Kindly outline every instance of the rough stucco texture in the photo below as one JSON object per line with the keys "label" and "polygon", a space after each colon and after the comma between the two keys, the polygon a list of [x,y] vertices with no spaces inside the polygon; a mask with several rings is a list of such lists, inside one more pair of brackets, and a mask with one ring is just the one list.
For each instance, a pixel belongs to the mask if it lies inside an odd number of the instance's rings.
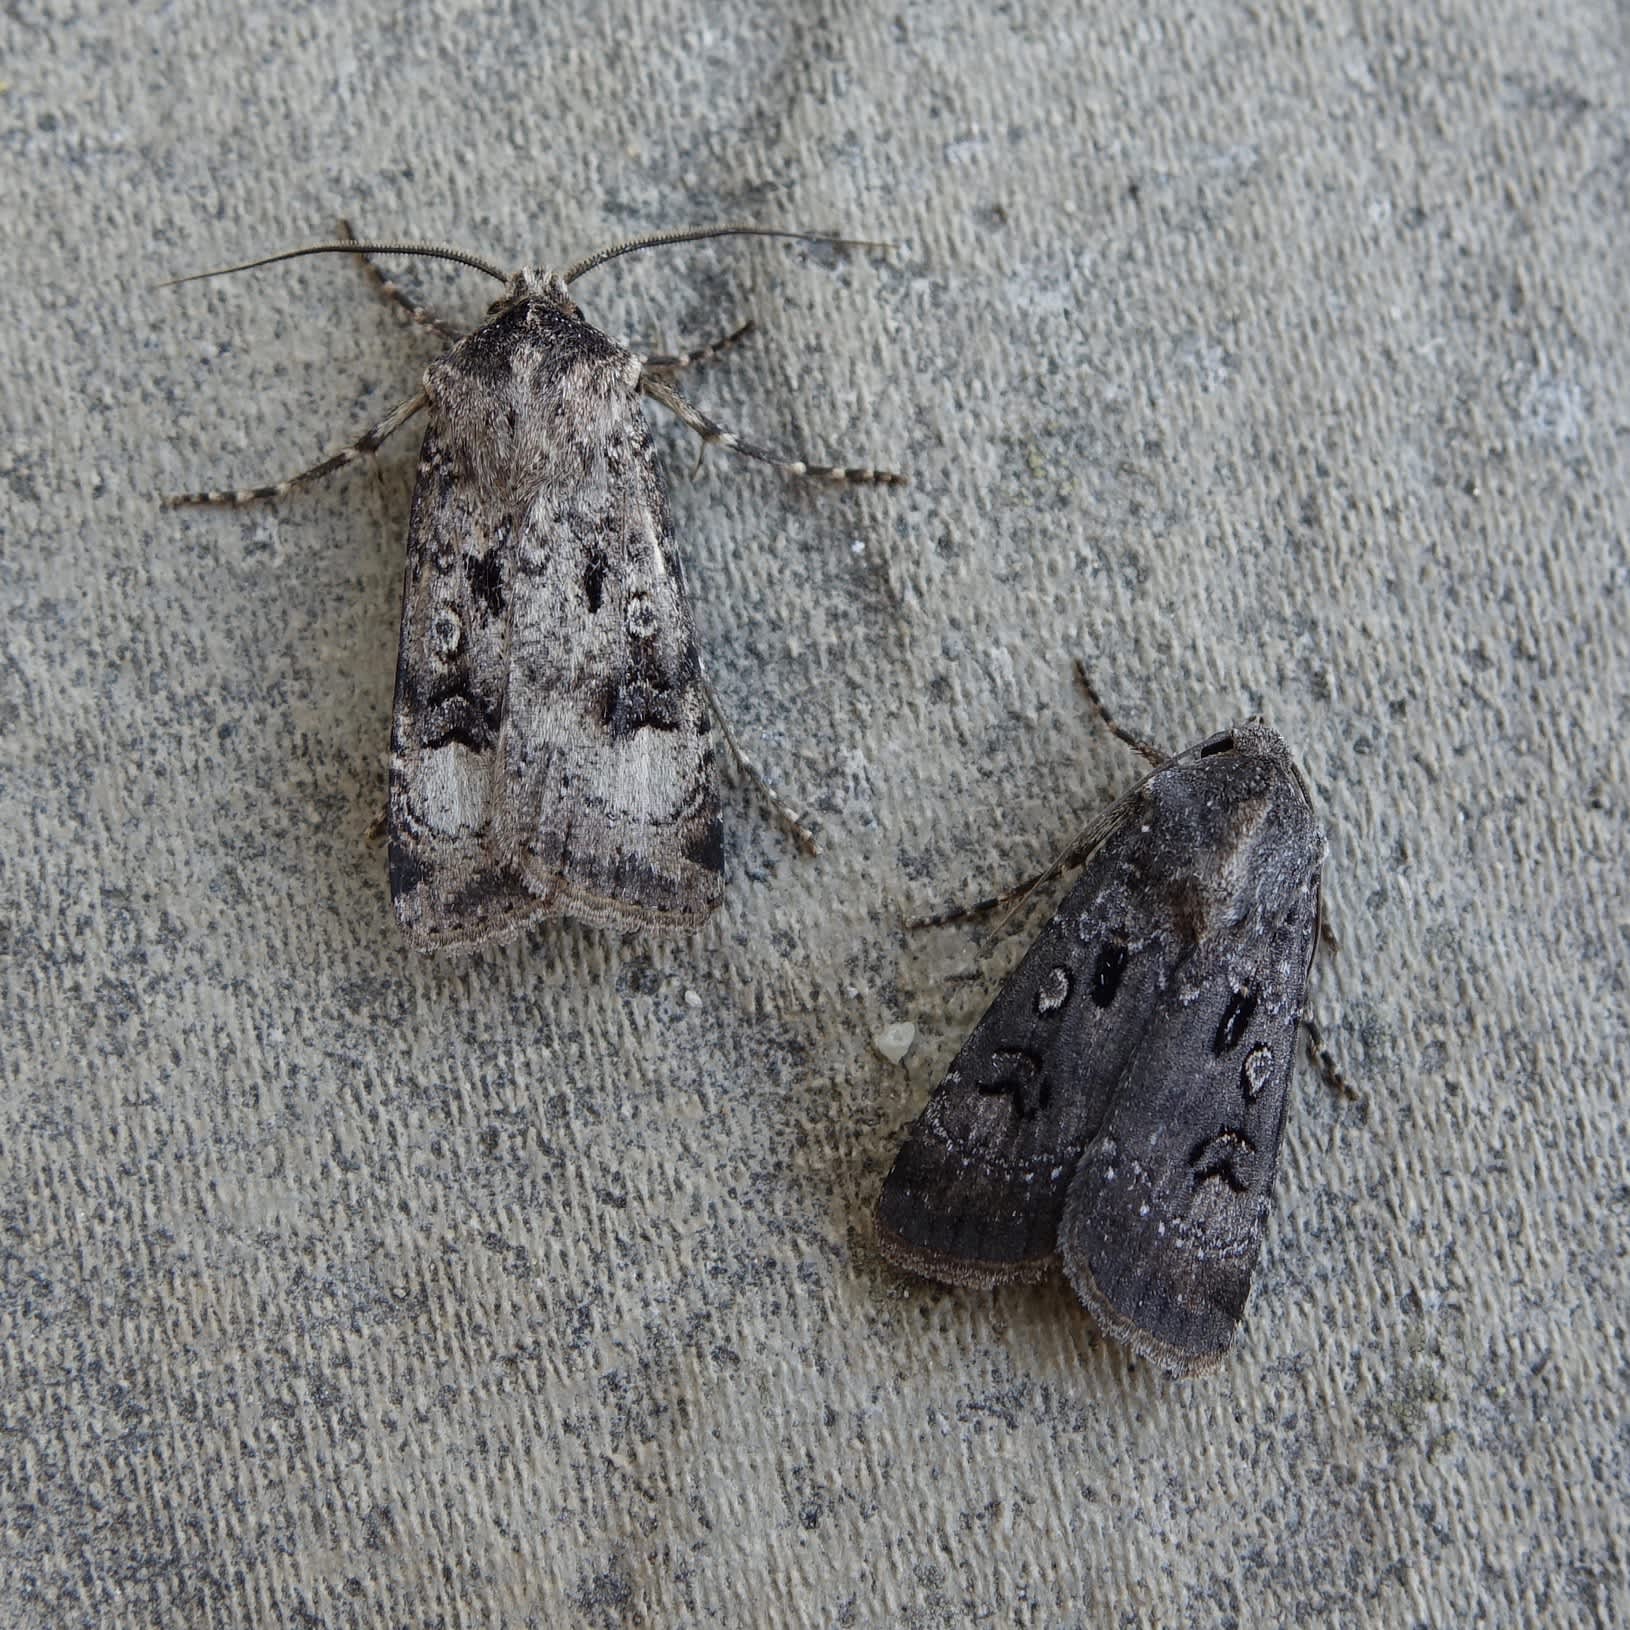
{"label": "rough stucco texture", "polygon": [[[0,1209],[0,1620],[9,1626],[1605,1624],[1625,1614],[1626,972],[1630,39],[1606,0],[1221,6],[769,5],[309,8],[20,2],[0,22],[4,663],[0,663]],[[155,281],[325,234],[342,209],[364,230],[453,240],[508,263],[557,262],[634,231],[740,217],[896,239],[892,256],[722,242],[623,261],[580,285],[595,320],[646,345],[694,342],[752,314],[760,333],[687,386],[718,417],[790,450],[909,468],[904,492],[814,492],[660,429],[712,673],[748,749],[820,822],[824,853],[802,857],[744,785],[727,793],[728,902],[703,933],[657,944],[557,923],[474,960],[416,960],[392,923],[378,844],[412,435],[323,487],[255,511],[161,513],[161,492],[280,477],[355,434],[411,391],[436,339],[402,324],[339,257],[162,292]],[[1238,1350],[1214,1379],[1173,1385],[1101,1337],[1061,1284],[978,1295],[905,1280],[877,1260],[867,1216],[897,1140],[1037,923],[906,931],[903,920],[1033,873],[1138,772],[1072,689],[1077,656],[1128,725],[1174,746],[1259,710],[1294,744],[1332,837],[1326,897],[1342,951],[1316,969],[1310,998],[1368,1113],[1299,1072],[1269,1236]],[[400,262],[416,290],[468,323],[491,295],[477,274]],[[919,1034],[899,1067],[871,1039],[907,1020]]]}

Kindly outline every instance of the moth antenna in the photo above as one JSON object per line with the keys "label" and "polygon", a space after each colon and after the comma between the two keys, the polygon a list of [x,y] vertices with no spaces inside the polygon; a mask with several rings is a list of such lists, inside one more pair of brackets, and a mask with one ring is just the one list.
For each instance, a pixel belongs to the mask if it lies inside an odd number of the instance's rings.
{"label": "moth antenna", "polygon": [[[1006,907],[992,925],[989,938],[993,941],[1000,936],[1012,918],[1025,907],[1038,889],[1065,871],[1085,863],[1109,831],[1113,810],[1091,820],[1040,873],[976,905],[908,923],[909,927],[936,926],[984,911]],[[1075,675],[1099,718],[1110,731],[1159,768],[1169,762],[1169,756],[1122,728],[1107,710],[1090,681],[1083,662],[1075,660]]]}
{"label": "moth antenna", "polygon": [[1074,664],[1077,680],[1103,725],[1115,736],[1136,751],[1158,769],[1168,761],[1169,755],[1138,737],[1122,726],[1109,712],[1089,678],[1084,664],[1078,657]]}
{"label": "moth antenna", "polygon": [[1021,881],[995,895],[966,906],[952,908],[926,917],[905,920],[904,925],[908,930],[944,926],[990,912],[999,912],[986,935],[986,942],[993,944],[1002,934],[1007,925],[1031,900],[1039,889],[1068,867],[1074,845],[1072,849],[1064,851],[1051,862],[1045,870]]}
{"label": "moth antenna", "polygon": [[1001,914],[994,922],[986,939],[992,943],[998,938],[1012,918],[1027,905],[1039,889],[1064,872],[1085,863],[1110,830],[1114,814],[1113,807],[1088,823],[1064,849],[1057,853],[1042,871],[1011,886],[1000,893],[969,906],[956,908],[927,917],[906,921],[905,926],[913,929],[946,925],[976,915],[1001,909]]}
{"label": "moth antenna", "polygon": [[568,284],[613,258],[648,248],[726,236],[759,236],[823,243],[852,248],[894,250],[898,245],[868,240],[858,240],[835,235],[778,229],[748,224],[727,224],[700,228],[678,229],[642,236],[598,251],[573,264],[563,275],[563,281]]}
{"label": "moth antenna", "polygon": [[347,240],[308,245],[227,267],[188,275],[160,283],[157,288],[168,288],[195,281],[228,275],[303,256],[325,253],[348,253],[401,254],[447,259],[483,272],[501,282],[509,281],[509,274],[489,261],[470,253],[449,246],[408,242],[381,242]]}

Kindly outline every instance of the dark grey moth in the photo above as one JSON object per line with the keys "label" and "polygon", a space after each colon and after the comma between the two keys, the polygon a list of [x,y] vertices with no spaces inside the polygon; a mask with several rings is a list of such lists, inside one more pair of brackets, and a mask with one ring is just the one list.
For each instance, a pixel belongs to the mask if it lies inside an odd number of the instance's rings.
{"label": "dark grey moth", "polygon": [[[239,503],[279,496],[365,456],[422,410],[428,418],[411,505],[394,710],[388,819],[390,887],[400,926],[417,949],[468,949],[509,938],[540,917],[566,914],[603,926],[685,930],[701,923],[721,902],[722,864],[714,727],[736,748],[707,686],[672,531],[666,486],[640,400],[652,396],[708,441],[797,474],[843,482],[899,483],[893,473],[821,466],[780,458],[721,429],[676,392],[668,376],[743,334],[679,357],[638,356],[587,322],[566,286],[609,258],[654,245],[727,235],[816,238],[759,227],[726,226],[665,233],[604,249],[561,272],[526,268],[512,275],[477,257],[437,246],[343,240],[289,251],[248,265],[325,252],[424,254],[453,259],[494,275],[507,286],[476,331],[460,336],[381,279],[383,291],[455,344],[426,370],[421,389],[351,447],[273,487],[180,495],[172,504]],[[768,795],[807,843],[808,835],[772,793]]]}
{"label": "dark grey moth", "polygon": [[959,1286],[1042,1278],[1056,1259],[1104,1330],[1176,1376],[1202,1374],[1220,1363],[1242,1315],[1270,1204],[1307,974],[1319,935],[1319,880],[1326,847],[1304,784],[1279,735],[1255,719],[1171,757],[1089,828],[1066,861],[1085,870],[962,1047],[944,1081],[909,1131],[883,1189],[875,1217],[881,1252],[897,1265]]}

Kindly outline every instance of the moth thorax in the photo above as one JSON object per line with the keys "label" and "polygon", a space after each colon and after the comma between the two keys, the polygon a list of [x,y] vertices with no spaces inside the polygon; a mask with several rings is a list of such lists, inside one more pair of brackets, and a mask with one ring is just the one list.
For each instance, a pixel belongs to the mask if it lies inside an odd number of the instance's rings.
{"label": "moth thorax", "polygon": [[1213,812],[1216,821],[1203,821],[1199,832],[1190,832],[1181,855],[1189,864],[1177,864],[1179,856],[1168,852],[1163,861],[1170,869],[1162,885],[1172,920],[1188,943],[1199,944],[1230,925],[1255,914],[1259,904],[1262,871],[1260,850],[1273,836],[1269,799],[1244,799],[1231,809]]}

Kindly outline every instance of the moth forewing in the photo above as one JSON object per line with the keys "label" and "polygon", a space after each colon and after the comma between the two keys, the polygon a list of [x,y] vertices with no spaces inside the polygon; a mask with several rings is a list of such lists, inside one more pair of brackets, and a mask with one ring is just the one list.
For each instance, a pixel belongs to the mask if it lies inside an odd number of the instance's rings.
{"label": "moth forewing", "polygon": [[909,1132],[877,1206],[880,1249],[896,1264],[961,1285],[1040,1275],[1055,1255],[1105,1330],[1175,1374],[1198,1374],[1219,1362],[1241,1317],[1271,1195],[1305,979],[1317,938],[1318,882],[1325,844],[1283,742],[1254,720],[1190,748],[1155,771],[1109,812],[1077,882],[959,1052],[949,1074]]}

